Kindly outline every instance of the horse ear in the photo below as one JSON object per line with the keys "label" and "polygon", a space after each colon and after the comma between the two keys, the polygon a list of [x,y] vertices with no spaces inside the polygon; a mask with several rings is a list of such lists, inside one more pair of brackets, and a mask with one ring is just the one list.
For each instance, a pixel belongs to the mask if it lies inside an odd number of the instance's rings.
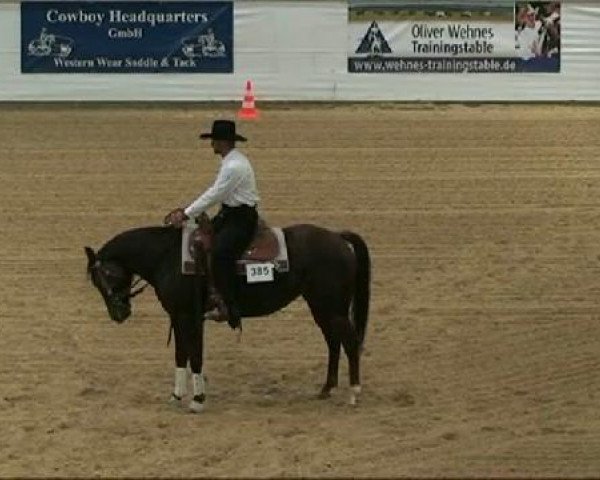
{"label": "horse ear", "polygon": [[84,249],[88,259],[88,269],[89,269],[93,266],[96,261],[96,254],[93,249],[87,246]]}

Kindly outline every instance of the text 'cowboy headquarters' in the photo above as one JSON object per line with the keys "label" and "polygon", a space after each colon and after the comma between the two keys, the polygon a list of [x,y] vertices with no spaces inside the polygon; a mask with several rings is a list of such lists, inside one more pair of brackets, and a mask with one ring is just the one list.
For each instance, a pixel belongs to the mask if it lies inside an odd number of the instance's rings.
{"label": "text 'cowboy headquarters'", "polygon": [[[207,23],[209,20],[207,13],[182,11],[178,12],[150,12],[143,10],[136,12],[127,12],[117,9],[111,9],[107,12],[93,12],[81,10],[73,12],[62,12],[56,9],[49,9],[46,13],[46,19],[49,24],[69,24],[73,23],[94,25],[98,27],[102,26],[106,21],[111,24],[146,24],[151,27],[168,24],[190,24]],[[112,27],[108,29],[108,38],[121,38],[134,39],[143,37],[143,28],[139,27],[128,27],[124,26],[121,28]]]}

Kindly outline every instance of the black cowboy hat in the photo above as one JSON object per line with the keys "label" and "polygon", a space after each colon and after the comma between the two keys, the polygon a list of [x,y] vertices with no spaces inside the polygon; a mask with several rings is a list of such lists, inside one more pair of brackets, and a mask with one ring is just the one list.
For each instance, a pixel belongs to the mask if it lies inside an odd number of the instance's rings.
{"label": "black cowboy hat", "polygon": [[217,120],[213,122],[212,129],[210,133],[204,133],[200,134],[200,138],[206,139],[209,138],[216,140],[223,140],[240,141],[244,142],[248,140],[244,137],[236,133],[236,127],[235,122],[228,120]]}

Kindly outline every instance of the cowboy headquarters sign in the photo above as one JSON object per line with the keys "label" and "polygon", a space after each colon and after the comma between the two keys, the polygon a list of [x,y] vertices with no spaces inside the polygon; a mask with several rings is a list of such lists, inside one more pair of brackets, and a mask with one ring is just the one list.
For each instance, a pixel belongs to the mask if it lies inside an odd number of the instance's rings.
{"label": "cowboy headquarters sign", "polygon": [[193,73],[229,73],[233,71],[233,2],[135,2],[22,2],[21,7],[21,72],[26,73],[149,73],[170,72]]}
{"label": "cowboy headquarters sign", "polygon": [[407,0],[350,0],[348,17],[349,29],[348,71],[352,73],[505,73],[528,72],[560,72],[560,36],[561,6],[559,1],[543,1],[515,2],[511,0],[462,0],[418,2]]}

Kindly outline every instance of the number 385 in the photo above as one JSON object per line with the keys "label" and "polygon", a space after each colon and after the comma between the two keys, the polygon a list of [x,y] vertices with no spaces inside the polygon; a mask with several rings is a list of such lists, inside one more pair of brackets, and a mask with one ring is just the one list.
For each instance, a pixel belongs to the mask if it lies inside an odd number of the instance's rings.
{"label": "number 385", "polygon": [[256,276],[264,276],[269,275],[270,271],[269,267],[267,266],[257,266],[255,267],[251,267],[251,275]]}

